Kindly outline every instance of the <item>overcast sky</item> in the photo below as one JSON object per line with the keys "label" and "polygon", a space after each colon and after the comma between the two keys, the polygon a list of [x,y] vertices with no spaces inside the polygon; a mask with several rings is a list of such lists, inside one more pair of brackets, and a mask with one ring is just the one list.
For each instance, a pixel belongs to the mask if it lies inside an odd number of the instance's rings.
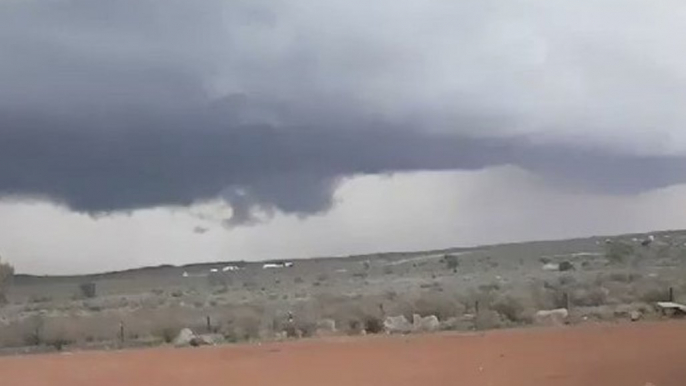
{"label": "overcast sky", "polygon": [[256,259],[426,248],[655,229],[686,227],[686,108],[686,40],[686,4],[675,2],[584,0],[573,2],[521,0],[430,1],[270,0],[198,1],[170,0],[4,0],[0,7],[0,254],[24,272],[59,273],[96,271],[152,264],[234,259]]}

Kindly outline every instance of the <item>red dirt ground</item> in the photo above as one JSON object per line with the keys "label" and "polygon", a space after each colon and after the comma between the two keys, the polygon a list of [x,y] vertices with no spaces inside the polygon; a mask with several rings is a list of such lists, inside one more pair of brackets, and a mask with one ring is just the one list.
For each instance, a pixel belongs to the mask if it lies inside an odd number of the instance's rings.
{"label": "red dirt ground", "polygon": [[493,332],[471,335],[441,334],[401,337],[348,338],[265,344],[181,349],[166,348],[115,352],[92,352],[0,358],[0,385],[7,386],[220,386],[252,385],[287,386],[384,386],[445,386],[454,385],[477,386],[643,386],[650,382],[656,386],[686,386],[686,322],[663,322],[618,325],[599,325],[552,329],[531,329]]}

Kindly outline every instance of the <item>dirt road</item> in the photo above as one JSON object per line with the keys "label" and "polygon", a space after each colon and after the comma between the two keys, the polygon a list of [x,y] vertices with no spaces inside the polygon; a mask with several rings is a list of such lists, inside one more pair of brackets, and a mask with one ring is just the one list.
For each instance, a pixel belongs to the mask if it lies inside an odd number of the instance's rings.
{"label": "dirt road", "polygon": [[0,384],[4,386],[214,386],[258,385],[281,386],[418,386],[441,386],[454,385],[477,386],[643,386],[650,382],[657,386],[686,386],[686,322],[664,322],[620,325],[602,325],[555,329],[535,329],[493,332],[471,335],[441,334],[404,337],[378,337],[216,347],[195,349],[176,349],[168,348],[118,352],[95,352],[0,358]]}

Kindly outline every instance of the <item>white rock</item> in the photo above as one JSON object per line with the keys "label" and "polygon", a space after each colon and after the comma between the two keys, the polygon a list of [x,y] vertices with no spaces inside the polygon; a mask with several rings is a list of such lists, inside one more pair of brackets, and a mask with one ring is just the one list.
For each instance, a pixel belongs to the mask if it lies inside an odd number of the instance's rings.
{"label": "white rock", "polygon": [[211,345],[215,345],[221,342],[224,338],[217,334],[204,334],[202,335],[198,335],[193,337],[189,343],[190,345],[195,347],[200,346]]}
{"label": "white rock", "polygon": [[559,264],[552,263],[548,263],[544,265],[543,265],[542,269],[546,271],[558,271],[559,269]]}
{"label": "white rock", "polygon": [[569,314],[567,309],[563,308],[558,309],[548,310],[540,310],[535,313],[534,319],[537,324],[546,325],[557,326],[565,324]]}
{"label": "white rock", "polygon": [[431,315],[424,317],[419,316],[421,315],[413,314],[413,330],[420,332],[427,332],[436,331],[440,329],[440,323],[438,319],[435,315]]}
{"label": "white rock", "polygon": [[174,341],[174,345],[178,347],[186,346],[190,345],[194,338],[196,338],[195,333],[194,335],[193,331],[188,328],[185,328],[180,331],[178,335]]}
{"label": "white rock", "polygon": [[388,316],[384,321],[384,327],[387,333],[407,333],[411,332],[413,327],[411,323],[406,319],[404,315],[397,316]]}

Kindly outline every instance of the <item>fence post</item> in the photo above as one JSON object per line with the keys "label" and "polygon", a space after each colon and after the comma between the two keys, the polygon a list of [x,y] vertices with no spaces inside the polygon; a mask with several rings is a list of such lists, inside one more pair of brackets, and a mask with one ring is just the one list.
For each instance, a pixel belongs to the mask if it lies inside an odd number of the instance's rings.
{"label": "fence post", "polygon": [[672,302],[674,301],[674,298],[673,287],[669,287],[669,301]]}
{"label": "fence post", "polygon": [[122,321],[120,321],[119,328],[120,331],[119,332],[120,342],[123,344],[125,340],[125,333],[124,322]]}
{"label": "fence post", "polygon": [[206,316],[206,321],[208,333],[212,333],[211,319],[209,315]]}
{"label": "fence post", "polygon": [[474,325],[476,330],[479,330],[479,302],[477,299],[474,304],[475,313],[474,320]]}

